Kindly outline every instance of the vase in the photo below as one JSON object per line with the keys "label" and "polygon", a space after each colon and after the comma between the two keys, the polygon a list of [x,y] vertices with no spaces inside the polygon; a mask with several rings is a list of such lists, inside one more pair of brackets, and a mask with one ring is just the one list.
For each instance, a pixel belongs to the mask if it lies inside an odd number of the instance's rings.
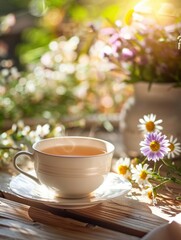
{"label": "vase", "polygon": [[123,145],[123,150],[126,155],[133,157],[140,156],[140,147],[139,143],[144,137],[143,133],[138,130],[139,119],[144,116],[152,113],[156,115],[156,120],[161,119],[164,121],[161,125],[163,128],[162,132],[169,138],[172,135],[178,139],[178,142],[181,142],[181,88],[175,88],[169,83],[158,84],[156,83],[152,84],[150,90],[148,83],[140,82],[133,85],[134,93],[132,97],[130,97],[123,107],[120,113],[119,120],[119,124]]}

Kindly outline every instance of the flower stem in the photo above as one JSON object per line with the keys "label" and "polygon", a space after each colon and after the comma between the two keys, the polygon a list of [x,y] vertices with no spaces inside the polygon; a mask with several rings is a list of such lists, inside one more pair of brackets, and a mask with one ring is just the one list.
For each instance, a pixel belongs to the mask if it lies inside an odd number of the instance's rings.
{"label": "flower stem", "polygon": [[173,181],[171,179],[167,179],[153,188],[155,189],[155,190],[159,188],[166,183]]}
{"label": "flower stem", "polygon": [[162,160],[162,161],[165,165],[173,170],[174,170],[174,172],[179,174],[180,176],[181,174],[181,172],[176,169],[177,168],[172,165],[168,163],[163,159]]}
{"label": "flower stem", "polygon": [[147,160],[147,156],[142,162],[141,164],[144,165]]}
{"label": "flower stem", "polygon": [[21,148],[17,147],[12,147],[0,146],[0,149],[5,150],[12,150],[10,149],[15,150],[19,151],[22,150]]}
{"label": "flower stem", "polygon": [[156,172],[156,165],[157,165],[155,161],[154,164],[153,171]]}

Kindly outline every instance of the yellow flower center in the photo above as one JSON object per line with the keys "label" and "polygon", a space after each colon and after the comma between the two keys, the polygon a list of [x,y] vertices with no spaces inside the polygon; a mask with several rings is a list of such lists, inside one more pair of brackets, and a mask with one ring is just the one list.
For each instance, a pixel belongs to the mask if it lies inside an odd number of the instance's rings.
{"label": "yellow flower center", "polygon": [[147,194],[148,198],[152,200],[153,198],[153,192],[151,188],[150,190],[148,190]]}
{"label": "yellow flower center", "polygon": [[146,171],[142,170],[144,171],[141,171],[140,176],[141,179],[145,180],[147,176],[147,175]]}
{"label": "yellow flower center", "polygon": [[156,152],[160,149],[160,145],[159,142],[155,141],[153,141],[150,143],[150,147],[152,151]]}
{"label": "yellow flower center", "polygon": [[174,151],[175,147],[173,143],[170,143],[169,147],[171,152]]}
{"label": "yellow flower center", "polygon": [[145,124],[147,125],[145,125],[148,132],[153,132],[155,128],[155,126],[154,122],[150,121]]}
{"label": "yellow flower center", "polygon": [[125,175],[128,169],[128,166],[123,165],[119,165],[118,168],[118,170],[119,174],[124,175]]}

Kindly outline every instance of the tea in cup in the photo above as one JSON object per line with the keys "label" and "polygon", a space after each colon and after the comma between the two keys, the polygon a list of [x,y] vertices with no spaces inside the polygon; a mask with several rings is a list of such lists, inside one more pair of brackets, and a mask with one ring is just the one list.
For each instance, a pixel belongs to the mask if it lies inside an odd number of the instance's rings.
{"label": "tea in cup", "polygon": [[[64,198],[80,198],[85,197],[98,188],[103,182],[108,172],[110,172],[112,159],[114,151],[114,145],[107,141],[95,138],[80,136],[62,136],[64,137],[59,137],[44,139],[37,142],[32,146],[33,153],[26,151],[21,151],[16,154],[13,159],[14,166],[17,170],[36,182],[56,191],[57,195]],[[26,155],[34,162],[34,166],[36,177],[25,171],[18,166],[18,157],[21,155]]]}

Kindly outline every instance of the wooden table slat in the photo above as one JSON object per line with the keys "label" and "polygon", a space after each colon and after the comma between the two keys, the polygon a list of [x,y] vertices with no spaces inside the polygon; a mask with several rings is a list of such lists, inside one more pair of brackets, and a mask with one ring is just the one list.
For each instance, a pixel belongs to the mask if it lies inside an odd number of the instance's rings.
{"label": "wooden table slat", "polygon": [[146,208],[146,212],[144,205],[140,204],[140,209],[132,208],[127,207],[129,206],[124,206],[124,202],[120,205],[113,202],[106,202],[90,208],[75,210],[66,210],[58,209],[46,206],[44,204],[27,199],[17,196],[12,193],[7,191],[8,192],[3,192],[3,196],[8,199],[13,201],[18,202],[43,209],[51,211],[55,214],[60,216],[65,215],[81,221],[87,222],[94,223],[100,226],[116,231],[123,232],[127,234],[134,235],[140,237],[144,236],[147,233],[159,224],[165,223],[165,220],[162,219],[158,220],[159,218],[152,215]]}
{"label": "wooden table slat", "polygon": [[122,205],[119,205],[115,203],[110,201],[111,202],[106,202],[103,204],[96,206],[94,210],[93,208],[82,209],[78,211],[76,210],[67,210],[70,214],[74,214],[77,219],[87,221],[93,222],[97,222],[100,226],[104,227],[108,227],[114,230],[132,234],[132,235],[139,236],[139,237],[143,236],[147,233],[152,230],[159,225],[160,225],[167,222],[166,220],[152,214],[150,210],[148,212],[148,208],[146,211],[141,207],[142,205],[140,204],[140,208],[130,208],[126,206]]}
{"label": "wooden table slat", "polygon": [[0,198],[0,209],[1,207],[0,216],[0,239],[14,239],[18,240],[31,239],[42,239],[49,240],[55,239],[68,240],[72,239],[87,240],[97,239],[98,240],[111,240],[109,239],[118,240],[122,239],[129,240],[138,240],[139,238],[122,233],[95,226],[85,223],[80,222],[76,220],[55,215],[47,211],[33,207],[30,207],[23,204],[14,202],[6,199]]}

